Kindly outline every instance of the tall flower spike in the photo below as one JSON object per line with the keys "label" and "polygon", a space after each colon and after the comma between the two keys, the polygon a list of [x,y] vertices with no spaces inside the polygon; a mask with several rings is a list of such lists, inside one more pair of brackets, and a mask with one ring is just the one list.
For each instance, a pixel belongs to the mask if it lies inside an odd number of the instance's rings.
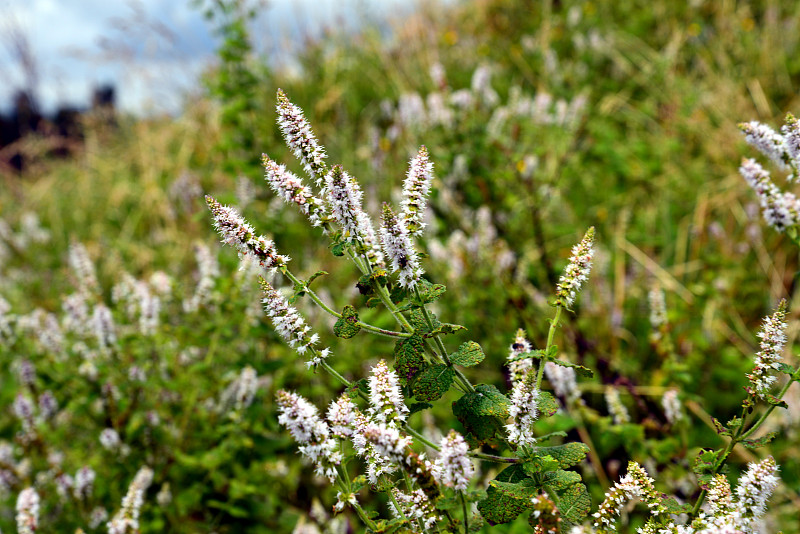
{"label": "tall flower spike", "polygon": [[464,491],[468,488],[470,480],[475,472],[474,466],[468,455],[469,448],[463,437],[456,430],[451,430],[447,436],[443,437],[440,443],[441,451],[439,457],[435,460],[432,472],[438,482],[459,491]]}
{"label": "tall flower spike", "polygon": [[150,468],[145,466],[138,471],[130,485],[127,492],[122,501],[121,507],[118,512],[107,525],[109,534],[133,534],[138,532],[139,526],[138,520],[144,500],[144,495],[152,482],[153,476],[153,472]]}
{"label": "tall flower spike", "polygon": [[362,207],[362,201],[363,193],[357,181],[351,176],[339,165],[335,165],[325,177],[327,196],[333,217],[341,227],[343,237],[350,243],[360,242],[365,248],[367,256],[373,265],[383,265],[384,260],[375,233],[371,220]]}
{"label": "tall flower spike", "polygon": [[369,412],[375,421],[386,424],[397,425],[396,420],[403,424],[409,411],[405,405],[397,374],[387,366],[385,360],[381,360],[373,367],[369,382],[369,398],[371,406]]}
{"label": "tall flower spike", "polygon": [[628,423],[630,422],[630,416],[627,409],[621,400],[618,390],[612,386],[607,386],[605,392],[605,398],[608,410],[616,425]]}
{"label": "tall flower spike", "polygon": [[420,236],[426,224],[422,221],[427,203],[427,197],[429,193],[433,176],[433,163],[429,161],[428,153],[425,146],[421,146],[417,155],[410,162],[403,188],[403,194],[402,209],[400,217],[404,222],[406,230],[410,236]]}
{"label": "tall flower spike", "polygon": [[260,282],[264,296],[263,300],[265,312],[270,318],[277,332],[300,354],[304,354],[307,350],[312,349],[312,358],[309,365],[316,365],[329,355],[329,349],[317,351],[313,348],[319,338],[318,334],[310,334],[311,329],[299,314],[278,291],[262,278]]}
{"label": "tall flower spike", "polygon": [[508,364],[512,385],[518,381],[524,379],[528,372],[533,366],[533,362],[532,358],[516,359],[523,354],[528,353],[533,350],[531,343],[527,340],[525,331],[520,328],[517,331],[514,341],[509,347]]}
{"label": "tall flower spike", "polygon": [[383,204],[381,235],[384,252],[391,263],[392,272],[399,272],[399,282],[401,286],[411,288],[415,286],[423,272],[419,265],[417,255],[403,225],[398,219],[388,204]]}
{"label": "tall flower spike", "polygon": [[524,379],[517,381],[513,388],[511,398],[511,405],[509,409],[509,413],[513,420],[506,426],[509,441],[519,446],[533,445],[536,441],[533,431],[533,426],[538,416],[538,399],[540,392],[535,386],[532,373],[529,373]]}
{"label": "tall flower spike", "polygon": [[778,187],[773,183],[768,172],[757,162],[753,159],[744,159],[739,169],[740,173],[755,192],[763,211],[763,215],[768,225],[782,233],[787,227],[795,226],[800,218],[800,204],[795,196],[791,193],[782,193]]}
{"label": "tall flower spike", "polygon": [[72,241],[69,248],[68,259],[70,265],[76,277],[79,291],[86,294],[95,295],[99,292],[99,287],[95,267],[90,258],[86,247],[81,243],[77,241]]}
{"label": "tall flower spike", "polygon": [[777,486],[779,479],[777,475],[778,467],[773,457],[769,457],[757,464],[753,463],[749,464],[747,472],[740,479],[736,489],[737,499],[737,508],[742,517],[743,526],[750,526],[762,517],[766,509],[766,502],[770,497]]}
{"label": "tall flower spike", "polygon": [[16,505],[16,516],[17,530],[19,534],[33,534],[38,528],[40,500],[39,496],[33,488],[29,487],[21,491],[18,497]]}
{"label": "tall flower spike", "polygon": [[327,172],[327,167],[325,163],[327,156],[324,149],[318,142],[301,108],[291,103],[283,91],[279,89],[277,93],[277,104],[276,108],[278,115],[277,121],[287,144],[292,150],[294,154],[302,163],[305,170],[318,186],[322,186],[322,181]]}
{"label": "tall flower spike", "polygon": [[758,150],[766,156],[782,169],[786,169],[788,161],[787,147],[784,138],[767,125],[752,120],[751,122],[739,124],[739,127],[745,135],[746,142]]}
{"label": "tall flower spike", "polygon": [[277,394],[277,400],[280,413],[278,422],[287,427],[293,437],[300,445],[299,450],[315,464],[317,474],[328,478],[332,483],[336,476],[336,468],[343,460],[337,441],[330,436],[331,432],[326,422],[319,417],[317,408],[303,397],[295,393],[281,390]]}
{"label": "tall flower spike", "polygon": [[222,242],[233,246],[244,256],[248,256],[254,259],[265,269],[283,266],[291,259],[287,256],[283,256],[278,254],[272,241],[262,236],[257,236],[253,228],[234,208],[222,205],[210,195],[206,195],[205,199],[214,218],[214,225],[222,237]]}
{"label": "tall flower spike", "polygon": [[[790,160],[790,163],[794,168],[795,173],[800,172],[800,122],[790,112],[786,118],[786,123],[781,129],[784,139],[786,152]],[[795,175],[795,179],[799,178]]]}
{"label": "tall flower spike", "polygon": [[606,493],[606,498],[600,505],[597,512],[593,516],[595,520],[594,526],[599,534],[603,534],[616,531],[616,521],[615,516],[619,515],[622,508],[628,501],[637,498],[646,504],[654,516],[668,512],[662,503],[661,495],[655,490],[653,479],[648,476],[646,471],[636,462],[629,462],[628,471],[614,486],[610,491]]}
{"label": "tall flower spike", "polygon": [[786,339],[785,333],[787,326],[785,322],[787,301],[782,300],[773,314],[765,318],[761,329],[758,334],[760,341],[760,351],[756,354],[754,369],[747,375],[752,387],[752,393],[765,401],[770,390],[777,379],[771,372],[779,368]]}
{"label": "tall flower spike", "polygon": [[594,227],[590,227],[581,242],[573,247],[570,261],[559,281],[557,285],[556,298],[557,303],[569,307],[574,303],[576,296],[582,285],[588,278],[591,267],[594,251],[593,247],[595,234]]}
{"label": "tall flower spike", "polygon": [[265,169],[265,177],[268,183],[275,193],[288,203],[294,203],[299,207],[302,213],[306,215],[313,226],[320,226],[328,217],[327,210],[322,201],[314,195],[310,188],[304,185],[301,179],[293,173],[287,170],[284,165],[280,165],[269,158],[266,154],[262,154],[262,163]]}

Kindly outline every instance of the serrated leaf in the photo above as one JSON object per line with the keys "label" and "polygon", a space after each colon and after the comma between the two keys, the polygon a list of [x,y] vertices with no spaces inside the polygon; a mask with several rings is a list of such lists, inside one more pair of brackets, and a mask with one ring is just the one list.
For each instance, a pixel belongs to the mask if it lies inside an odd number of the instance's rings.
{"label": "serrated leaf", "polygon": [[780,407],[788,410],[788,404],[784,401],[770,394],[766,394],[764,400],[769,404],[773,406]]}
{"label": "serrated leaf", "polygon": [[579,442],[570,442],[560,445],[548,447],[538,447],[534,450],[534,454],[538,456],[549,456],[556,460],[559,468],[564,469],[577,465],[582,462],[589,452],[589,448],[586,444]]}
{"label": "serrated leaf", "polygon": [[339,257],[344,256],[345,252],[344,253],[346,243],[342,241],[331,244],[331,250],[333,255]]}
{"label": "serrated leaf", "polygon": [[494,480],[489,483],[487,491],[487,498],[478,503],[478,509],[483,517],[489,524],[493,525],[511,522],[523,512],[533,507],[532,498],[539,490],[520,484],[515,484]]}
{"label": "serrated leaf", "polygon": [[680,504],[675,498],[671,497],[662,497],[661,504],[667,509],[667,513],[677,515],[684,513],[688,513],[692,511],[693,506],[689,503]]}
{"label": "serrated leaf", "polygon": [[446,292],[446,286],[439,284],[432,284],[423,278],[420,285],[420,295],[422,299],[422,303],[426,304],[436,300]]}
{"label": "serrated leaf", "polygon": [[318,278],[322,276],[330,274],[326,271],[318,271],[316,272],[310,276],[306,282],[306,287],[310,286],[312,282],[313,282]]}
{"label": "serrated leaf", "polygon": [[[423,334],[431,332],[432,329],[428,326],[422,311],[419,307],[413,306],[409,317],[409,321],[415,330],[416,331]],[[433,324],[433,330],[441,326],[441,323],[433,312],[427,312]]]}
{"label": "serrated leaf", "polygon": [[534,476],[545,472],[557,470],[560,464],[552,456],[546,455],[537,455],[534,453],[533,455],[526,457],[526,461],[523,465],[525,472],[530,476]]}
{"label": "serrated leaf", "polygon": [[738,428],[742,425],[743,421],[740,417],[736,416],[734,418],[727,422],[727,427],[728,425],[729,429],[734,429],[734,430]]}
{"label": "serrated leaf", "polygon": [[403,386],[409,385],[427,366],[424,357],[424,342],[418,334],[415,334],[410,337],[399,340],[395,345],[394,353],[395,355],[395,369]]}
{"label": "serrated leaf", "polygon": [[716,419],[717,418],[712,417],[712,422],[715,428],[717,433],[722,436],[731,436],[731,434],[729,430]]}
{"label": "serrated leaf", "polygon": [[469,341],[462,344],[456,352],[450,356],[450,360],[454,364],[466,367],[474,366],[484,360],[485,355],[480,345],[473,341]]}
{"label": "serrated leaf", "polygon": [[784,373],[791,376],[796,372],[796,369],[790,365],[787,364],[783,362],[779,362],[777,370],[780,372]]}
{"label": "serrated leaf", "polygon": [[545,474],[543,480],[543,485],[547,485],[548,489],[559,490],[566,488],[571,485],[581,482],[581,476],[577,472],[561,470],[555,470],[557,471],[552,471]]}
{"label": "serrated leaf", "polygon": [[537,405],[540,412],[540,418],[550,417],[556,413],[558,409],[558,404],[553,395],[545,391],[540,391],[537,401]]}
{"label": "serrated leaf", "polygon": [[359,332],[361,328],[358,324],[358,314],[354,307],[350,305],[344,307],[342,313],[342,317],[334,323],[333,331],[336,336],[346,339],[354,337]]}
{"label": "serrated leaf", "polygon": [[774,431],[770,432],[759,438],[742,440],[741,442],[746,448],[753,449],[765,446],[771,442],[778,434],[778,432]]}
{"label": "serrated leaf", "polygon": [[475,392],[467,393],[457,401],[453,403],[452,409],[453,413],[467,430],[465,437],[473,449],[494,438],[497,433],[501,431],[506,420],[509,416],[509,400],[492,385],[480,384],[475,387]]}
{"label": "serrated leaf", "polygon": [[358,289],[360,294],[365,296],[370,295],[374,293],[371,281],[370,275],[366,274],[361,276],[358,280],[356,284],[356,288]]}
{"label": "serrated leaf", "polygon": [[448,391],[454,381],[455,373],[452,367],[442,364],[436,364],[431,366],[418,376],[413,386],[414,395],[418,400],[425,401],[430,401],[439,399]]}
{"label": "serrated leaf", "polygon": [[558,509],[563,519],[569,523],[573,524],[580,523],[587,515],[591,508],[591,499],[587,491],[586,486],[582,483],[576,483],[564,489],[559,495],[559,500]]}
{"label": "serrated leaf", "polygon": [[393,303],[397,304],[403,301],[407,297],[408,293],[406,289],[398,285],[392,287],[390,294],[390,299]]}
{"label": "serrated leaf", "polygon": [[530,477],[525,472],[523,464],[515,464],[506,468],[497,475],[494,479],[500,482],[517,483]]}
{"label": "serrated leaf", "polygon": [[447,334],[452,334],[463,330],[467,330],[467,328],[461,325],[447,323],[443,323],[434,329],[430,331],[423,334],[423,337],[430,338],[438,335]]}
{"label": "serrated leaf", "polygon": [[697,457],[694,459],[692,467],[693,472],[697,475],[699,483],[702,485],[709,484],[711,477],[711,473],[713,473],[720,454],[722,453],[722,450],[709,450],[701,449]]}
{"label": "serrated leaf", "polygon": [[551,359],[552,362],[563,367],[571,368],[575,370],[577,374],[586,377],[590,378],[594,376],[594,374],[592,370],[584,366],[577,364],[558,359]]}

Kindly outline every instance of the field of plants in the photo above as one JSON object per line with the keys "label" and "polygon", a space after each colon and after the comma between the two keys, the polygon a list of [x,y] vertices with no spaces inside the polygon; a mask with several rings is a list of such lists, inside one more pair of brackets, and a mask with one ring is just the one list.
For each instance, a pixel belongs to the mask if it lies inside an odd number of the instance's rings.
{"label": "field of plants", "polygon": [[308,43],[291,67],[279,68],[251,48],[250,12],[241,0],[214,0],[202,6],[222,39],[218,63],[178,118],[122,118],[113,126],[87,118],[84,149],[69,160],[47,159],[38,138],[25,139],[26,172],[4,175],[0,199],[0,495],[0,532],[218,533],[487,532],[800,533],[800,385],[798,273],[800,202],[791,192],[800,163],[800,92],[800,4],[776,0],[588,1],[480,0],[421,6],[386,32],[365,24],[357,35],[332,32]]}

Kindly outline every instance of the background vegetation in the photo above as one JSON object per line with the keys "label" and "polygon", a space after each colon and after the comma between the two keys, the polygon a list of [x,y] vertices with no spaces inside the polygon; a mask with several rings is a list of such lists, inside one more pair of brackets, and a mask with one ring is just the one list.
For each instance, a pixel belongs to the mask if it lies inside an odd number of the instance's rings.
{"label": "background vegetation", "polygon": [[[300,171],[283,144],[275,122],[274,101],[278,87],[303,108],[334,163],[340,163],[362,182],[374,216],[381,200],[396,198],[408,161],[421,143],[427,146],[436,171],[424,265],[429,280],[449,287],[436,312],[446,321],[466,325],[487,353],[479,381],[507,388],[504,361],[517,328],[524,328],[535,345],[547,336],[550,297],[569,250],[589,226],[596,226],[599,250],[590,282],[561,333],[565,358],[596,370],[594,379],[580,381],[585,405],[576,415],[557,415],[551,429],[588,433],[603,464],[602,472],[586,465],[583,474],[596,505],[630,458],[645,465],[664,491],[689,499],[697,487],[689,466],[698,449],[721,445],[709,417],[725,421],[736,415],[755,351],[758,322],[785,296],[793,311],[798,254],[789,240],[764,227],[754,197],[736,171],[742,156],[752,156],[735,124],[756,119],[778,127],[785,112],[800,110],[800,6],[788,1],[551,2],[492,0],[425,6],[395,25],[389,39],[367,25],[358,35],[332,33],[307,45],[292,69],[276,70],[249,48],[246,7],[222,0],[202,6],[224,39],[218,66],[207,74],[204,97],[191,100],[180,118],[121,119],[117,129],[87,123],[85,149],[71,161],[40,159],[21,176],[4,175],[0,206],[4,222],[0,294],[11,306],[4,316],[31,316],[36,308],[62,316],[63,297],[81,289],[67,261],[70,243],[84,243],[99,272],[98,298],[110,304],[121,330],[115,357],[98,362],[95,380],[77,372],[82,356],[70,334],[55,353],[33,335],[6,341],[0,351],[0,441],[14,443],[15,461],[30,460],[29,479],[0,484],[0,530],[13,531],[16,494],[43,472],[43,521],[53,533],[83,527],[94,504],[113,512],[137,468],[147,462],[157,473],[142,516],[142,532],[288,532],[300,525],[318,524],[321,530],[359,528],[355,516],[327,522],[336,492],[300,463],[288,434],[277,426],[273,392],[288,387],[325,406],[338,386],[325,374],[311,374],[253,309],[258,287],[237,271],[236,254],[217,245],[202,193],[239,206],[256,228],[271,235],[305,277],[323,268],[331,274],[317,282],[339,309],[349,303],[363,308],[352,267],[334,257],[294,210],[274,198],[262,180],[261,152]],[[770,531],[798,532],[800,469],[796,432],[800,409],[797,386],[789,390],[791,409],[775,420],[782,436],[766,449],[736,453],[733,473],[765,452],[774,455],[784,482],[772,501]],[[156,334],[141,337],[110,293],[125,271],[143,281],[161,270],[175,280]],[[20,422],[10,409],[20,388],[20,361],[32,361],[37,373],[34,392],[51,390],[61,409],[51,422],[37,422],[38,442],[20,439]],[[339,343],[309,302],[298,305],[336,355],[332,363],[344,375],[360,377],[372,362],[391,354],[392,344],[365,335],[361,343]],[[182,302],[197,290],[196,243],[205,244],[219,263],[211,294],[197,310],[185,311]],[[92,503],[59,498],[54,479],[86,464],[98,471]],[[223,392],[247,364],[261,377],[257,400],[247,408],[221,409]],[[661,340],[653,340],[646,294],[655,284],[665,289],[669,323]],[[680,387],[688,420],[670,427],[659,404],[668,387]],[[614,425],[602,397],[606,384],[618,387],[634,423]],[[127,456],[102,448],[97,436],[111,423],[132,449]],[[422,426],[459,429],[451,413],[442,409]],[[50,239],[30,238],[30,213],[35,213]],[[167,482],[173,498],[158,506],[154,497]],[[145,383],[126,378],[132,365],[146,370]],[[792,311],[788,343],[793,346],[799,326]],[[522,520],[497,531],[522,532],[530,527]],[[25,146],[35,158],[38,140],[30,138]],[[147,423],[146,413],[156,413],[160,424]],[[495,475],[487,463],[482,479]],[[367,506],[386,509],[377,499]]]}

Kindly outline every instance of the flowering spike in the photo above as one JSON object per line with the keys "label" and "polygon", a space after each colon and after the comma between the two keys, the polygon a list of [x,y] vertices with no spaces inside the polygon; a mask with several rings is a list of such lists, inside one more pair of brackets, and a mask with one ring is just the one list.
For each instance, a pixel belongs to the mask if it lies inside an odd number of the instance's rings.
{"label": "flowering spike", "polygon": [[533,366],[533,362],[532,358],[516,359],[518,357],[533,350],[531,343],[527,340],[525,330],[520,328],[517,331],[514,342],[510,345],[508,358],[509,360],[508,366],[512,385],[518,381],[524,379],[527,373]]}
{"label": "flowering spike", "polygon": [[422,222],[433,177],[433,163],[429,161],[428,153],[425,146],[421,146],[417,155],[410,162],[403,188],[403,194],[402,209],[400,217],[404,222],[406,230],[410,236],[420,236],[426,224]]}
{"label": "flowering spike", "polygon": [[234,208],[222,205],[210,195],[206,195],[205,199],[214,218],[214,225],[222,237],[222,242],[235,247],[241,255],[253,258],[265,269],[283,266],[291,259],[287,256],[283,256],[278,254],[272,241],[262,236],[256,236],[254,229]]}
{"label": "flowering spike", "polygon": [[513,419],[512,423],[505,425],[508,432],[508,440],[520,447],[534,444],[536,440],[533,434],[533,426],[538,416],[538,399],[540,392],[535,386],[532,372],[524,379],[517,381],[513,388],[511,398],[511,405],[509,409],[509,414]]}
{"label": "flowering spike", "polygon": [[[399,518],[404,517],[410,520],[406,527],[408,531],[415,533],[423,533],[417,521],[421,522],[424,529],[433,529],[436,524],[444,519],[438,512],[436,508],[425,493],[420,489],[415,490],[408,494],[401,491],[396,488],[391,489],[394,499],[390,504],[391,511],[395,517]],[[396,501],[402,510],[397,509],[394,503]]]}
{"label": "flowering spike", "polygon": [[678,390],[672,389],[666,391],[662,399],[662,406],[664,410],[664,414],[667,420],[671,425],[683,419],[683,413],[681,408],[681,404],[678,393]]}
{"label": "flowering spike", "polygon": [[570,261],[559,281],[557,285],[556,298],[557,304],[569,307],[574,303],[576,296],[582,285],[588,278],[594,253],[593,247],[595,234],[594,227],[590,227],[581,242],[573,247]]}
{"label": "flowering spike", "polygon": [[362,201],[363,193],[357,181],[351,176],[339,165],[335,165],[325,177],[326,189],[333,218],[337,221],[342,230],[343,237],[350,243],[359,242],[366,248],[366,253],[372,265],[382,265],[384,260],[376,238],[374,228],[369,217],[362,208]]}
{"label": "flowering spike", "polygon": [[470,479],[475,473],[474,465],[467,455],[469,448],[463,437],[456,430],[451,430],[447,436],[443,437],[440,443],[441,451],[439,457],[435,460],[432,472],[436,480],[440,483],[460,491],[464,491],[468,488]]}
{"label": "flowering spike", "polygon": [[594,526],[599,534],[616,531],[616,523],[615,516],[619,515],[623,507],[628,501],[638,498],[650,508],[654,516],[668,512],[662,503],[662,496],[654,488],[654,481],[638,463],[631,461],[628,466],[628,472],[614,486],[610,491],[606,493],[606,498],[600,505],[597,512],[592,515],[595,519]]}
{"label": "flowering spike", "polygon": [[620,399],[619,391],[614,386],[607,386],[605,392],[605,399],[609,413],[612,417],[615,424],[624,424],[630,422],[630,416],[627,409]]}
{"label": "flowering spike", "polygon": [[141,507],[144,501],[144,495],[152,482],[153,476],[153,472],[150,468],[145,466],[138,471],[130,485],[128,490],[122,501],[121,509],[118,512],[107,525],[109,534],[126,534],[138,532],[139,525],[138,520]]}
{"label": "flowering spike", "polygon": [[68,259],[70,265],[77,279],[79,291],[88,295],[97,295],[99,291],[99,285],[96,274],[95,267],[90,258],[86,247],[81,243],[77,241],[72,241],[69,248]]}
{"label": "flowering spike", "polygon": [[552,362],[545,362],[544,372],[553,389],[555,394],[569,402],[576,400],[581,396],[577,386],[576,373],[574,369],[570,367],[565,367]]}
{"label": "flowering spike", "polygon": [[800,122],[790,112],[786,118],[786,123],[781,129],[785,143],[785,149],[791,164],[794,168],[795,173],[800,172]]}
{"label": "flowering spike", "polygon": [[301,179],[293,173],[287,170],[284,165],[280,165],[271,159],[266,154],[262,154],[262,163],[265,169],[265,177],[268,183],[275,193],[288,203],[295,203],[308,218],[313,226],[320,226],[328,217],[327,210],[322,201],[314,195],[310,188],[304,185]]}
{"label": "flowering spike", "polygon": [[423,272],[419,265],[417,255],[403,225],[398,219],[388,204],[383,204],[381,235],[384,252],[391,263],[392,272],[399,272],[399,282],[401,286],[411,288],[415,286]]}
{"label": "flowering spike", "polygon": [[337,475],[335,466],[340,464],[343,459],[337,441],[330,437],[330,429],[325,421],[319,417],[317,408],[303,397],[295,393],[281,390],[277,394],[277,400],[280,413],[278,422],[287,427],[294,438],[300,445],[299,450],[315,464],[317,474],[327,477],[332,483]]}
{"label": "flowering spike", "polygon": [[292,150],[294,154],[302,163],[305,170],[318,186],[321,186],[322,181],[327,172],[327,167],[325,163],[327,156],[324,149],[318,142],[301,108],[291,103],[283,91],[279,89],[277,93],[277,104],[276,108],[278,115],[277,121],[287,144]]}
{"label": "flowering spike", "polygon": [[757,464],[753,463],[749,464],[747,472],[740,479],[736,489],[737,499],[737,508],[742,517],[743,526],[749,526],[759,520],[766,510],[766,502],[770,497],[777,486],[779,479],[777,475],[778,467],[773,457],[769,457]]}
{"label": "flowering spike", "polygon": [[32,534],[38,529],[40,500],[39,496],[33,488],[29,487],[22,490],[18,497],[16,505],[16,520],[18,533],[23,534]]}
{"label": "flowering spike", "polygon": [[406,419],[409,410],[405,405],[399,384],[399,380],[396,373],[387,366],[385,360],[381,360],[373,367],[369,382],[369,398],[371,406],[369,412],[375,421],[394,426],[397,420],[402,424]]}
{"label": "flowering spike", "polygon": [[787,326],[785,322],[787,304],[785,299],[780,302],[778,307],[772,315],[765,318],[761,329],[758,334],[760,341],[760,350],[756,355],[754,368],[747,376],[752,386],[753,393],[761,399],[765,399],[772,386],[777,380],[775,376],[767,373],[778,368],[786,341],[785,333]]}
{"label": "flowering spike", "polygon": [[782,193],[778,187],[772,182],[769,172],[753,159],[744,159],[739,169],[740,173],[755,192],[763,211],[763,215],[768,225],[774,228],[779,232],[783,232],[788,227],[794,226],[800,219],[800,204],[795,196],[791,193]]}
{"label": "flowering spike", "polygon": [[751,122],[739,124],[739,127],[745,135],[746,142],[758,150],[766,156],[782,169],[786,169],[789,158],[787,152],[786,142],[783,137],[767,125],[752,120]]}
{"label": "flowering spike", "polygon": [[270,318],[277,332],[301,355],[310,349],[312,353],[312,365],[317,364],[329,355],[328,348],[318,352],[313,347],[318,342],[319,334],[310,334],[311,329],[297,311],[282,295],[265,280],[261,278],[260,283],[264,296],[263,300],[265,312]]}
{"label": "flowering spike", "polygon": [[353,429],[357,418],[358,410],[348,395],[342,395],[335,401],[331,402],[327,414],[327,418],[333,434],[340,438],[348,438],[353,435]]}

